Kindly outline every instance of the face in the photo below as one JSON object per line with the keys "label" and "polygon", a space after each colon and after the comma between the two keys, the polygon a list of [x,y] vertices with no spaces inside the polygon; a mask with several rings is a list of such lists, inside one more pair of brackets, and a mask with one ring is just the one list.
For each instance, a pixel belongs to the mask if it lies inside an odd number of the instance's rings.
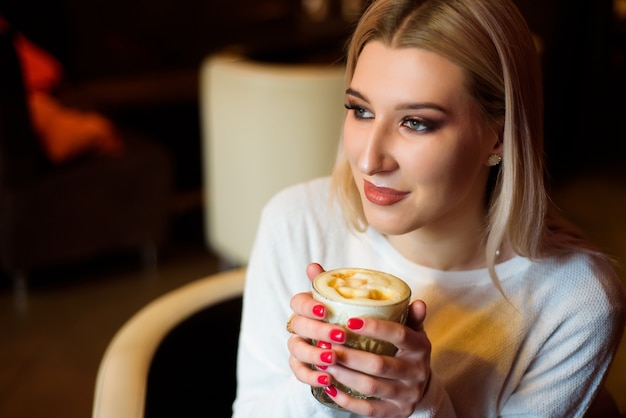
{"label": "face", "polygon": [[497,134],[481,119],[478,106],[466,90],[464,83],[464,74],[458,66],[434,53],[416,48],[392,49],[377,41],[372,41],[365,46],[359,58],[345,98],[348,110],[344,125],[343,147],[359,191],[367,221],[374,228],[387,235],[424,234],[434,237],[444,234],[458,234],[466,230],[480,228],[485,214],[484,199],[489,168],[486,162],[490,154],[501,152]]}

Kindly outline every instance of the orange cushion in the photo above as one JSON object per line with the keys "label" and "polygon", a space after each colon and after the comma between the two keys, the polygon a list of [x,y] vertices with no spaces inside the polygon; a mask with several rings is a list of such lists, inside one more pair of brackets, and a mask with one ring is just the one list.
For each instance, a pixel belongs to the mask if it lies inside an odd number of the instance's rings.
{"label": "orange cushion", "polygon": [[[83,111],[64,106],[50,95],[62,80],[63,72],[62,65],[51,54],[34,44],[19,32],[14,39],[14,44],[21,63],[24,83],[28,96],[28,103],[34,128],[40,139],[42,147],[52,163],[62,163],[86,153],[93,153],[107,155],[119,155],[123,150],[123,142],[113,123],[103,116],[94,112]],[[0,16],[0,30],[5,30],[10,24]]]}
{"label": "orange cushion", "polygon": [[105,117],[97,113],[78,110],[65,107],[52,97],[43,92],[32,92],[29,96],[29,104],[34,128],[40,139],[44,150],[51,161],[55,163],[62,163],[86,153],[94,153],[104,155],[119,155],[123,150],[123,141],[113,124]]}
{"label": "orange cushion", "polygon": [[14,40],[14,44],[22,65],[22,72],[25,86],[28,91],[43,91],[50,92],[59,85],[62,78],[63,72],[61,64],[50,54],[46,51],[38,47],[21,34],[17,34]]}

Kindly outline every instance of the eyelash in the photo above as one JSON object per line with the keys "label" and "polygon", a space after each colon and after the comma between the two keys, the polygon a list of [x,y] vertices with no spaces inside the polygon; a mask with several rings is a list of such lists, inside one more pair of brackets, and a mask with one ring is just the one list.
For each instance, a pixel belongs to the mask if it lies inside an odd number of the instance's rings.
{"label": "eyelash", "polygon": [[[418,133],[426,133],[434,131],[437,127],[435,123],[426,120],[421,118],[413,117],[407,117],[402,120],[402,126],[403,126],[412,131]],[[367,112],[372,113],[365,108],[361,106],[348,104],[344,104],[344,106],[348,111],[352,111],[354,117],[358,120],[367,120],[372,118],[363,117],[359,115]],[[410,125],[415,123],[423,127],[422,128],[416,129],[411,128]]]}
{"label": "eyelash", "polygon": [[[410,117],[406,117],[403,121],[402,125],[406,127],[412,131],[419,133],[425,133],[432,132],[436,127],[434,123],[425,120],[420,118]],[[414,129],[408,126],[414,123],[418,124],[422,127],[418,129]]]}
{"label": "eyelash", "polygon": [[371,118],[366,118],[359,115],[359,113],[362,114],[366,112],[372,113],[365,108],[361,106],[354,105],[348,104],[344,104],[344,106],[348,111],[352,111],[354,118],[362,120],[369,119]]}

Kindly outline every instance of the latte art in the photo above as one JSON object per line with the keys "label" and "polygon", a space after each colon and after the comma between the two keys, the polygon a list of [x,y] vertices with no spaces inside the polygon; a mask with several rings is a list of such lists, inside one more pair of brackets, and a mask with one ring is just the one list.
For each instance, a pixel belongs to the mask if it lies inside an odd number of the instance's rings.
{"label": "latte art", "polygon": [[[350,317],[369,317],[404,323],[406,319],[407,309],[411,294],[409,286],[402,280],[390,274],[378,271],[359,268],[344,268],[324,272],[317,276],[313,283],[313,297],[323,303],[327,310],[327,322],[344,326]],[[347,337],[346,345],[369,351],[385,354],[390,353],[389,344],[372,339],[366,339],[347,330]]]}
{"label": "latte art", "polygon": [[348,268],[328,271],[315,278],[314,289],[327,298],[352,304],[375,306],[384,306],[405,300],[410,293],[408,286],[401,280],[394,276],[383,272],[364,269],[353,269]]}

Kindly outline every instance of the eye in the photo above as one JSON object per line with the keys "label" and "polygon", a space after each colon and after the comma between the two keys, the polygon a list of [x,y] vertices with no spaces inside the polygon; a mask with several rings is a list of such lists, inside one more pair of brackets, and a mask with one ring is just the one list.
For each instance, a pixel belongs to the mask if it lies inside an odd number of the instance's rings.
{"label": "eye", "polygon": [[374,117],[373,113],[363,107],[355,105],[354,105],[347,104],[343,106],[348,110],[353,112],[355,118],[358,119],[373,119]]}
{"label": "eye", "polygon": [[435,124],[420,118],[410,117],[412,118],[405,118],[402,123],[402,125],[413,131],[420,133],[424,133],[432,131],[435,127]]}

